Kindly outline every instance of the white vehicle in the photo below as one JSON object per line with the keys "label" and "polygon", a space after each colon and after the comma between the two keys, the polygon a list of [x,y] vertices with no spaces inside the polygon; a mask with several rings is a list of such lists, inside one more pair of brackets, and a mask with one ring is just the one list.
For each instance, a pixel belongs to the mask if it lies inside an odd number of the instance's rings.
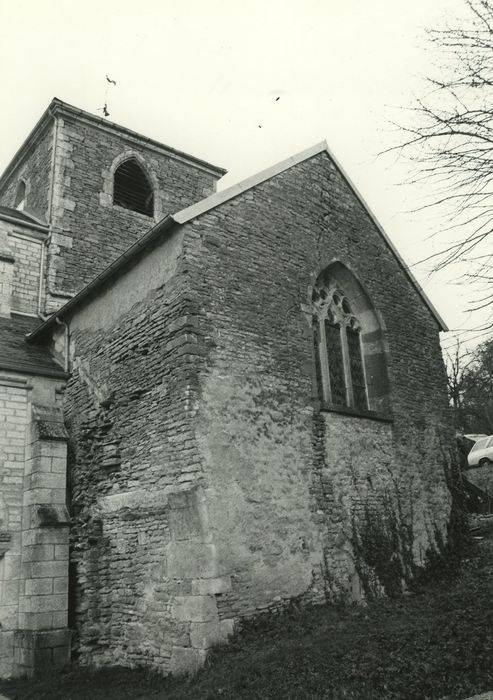
{"label": "white vehicle", "polygon": [[468,465],[471,467],[493,465],[493,436],[487,436],[480,439],[474,444],[467,457]]}

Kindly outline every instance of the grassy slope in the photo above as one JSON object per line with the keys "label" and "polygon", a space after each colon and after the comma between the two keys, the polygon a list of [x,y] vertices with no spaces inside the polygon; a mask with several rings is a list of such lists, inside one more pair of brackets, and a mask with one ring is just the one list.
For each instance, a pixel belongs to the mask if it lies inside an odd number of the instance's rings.
{"label": "grassy slope", "polygon": [[428,698],[459,699],[493,688],[493,539],[482,541],[477,556],[465,563],[459,577],[454,580],[445,580],[413,596],[373,603],[367,607],[321,608],[258,622],[238,636],[230,646],[216,651],[207,667],[193,679],[165,679],[142,672],[118,669],[95,672],[72,669],[58,677],[28,681],[0,682],[0,692],[9,698],[23,700],[119,700],[149,698],[164,700],[199,700],[277,698],[287,699],[350,698],[424,700]]}

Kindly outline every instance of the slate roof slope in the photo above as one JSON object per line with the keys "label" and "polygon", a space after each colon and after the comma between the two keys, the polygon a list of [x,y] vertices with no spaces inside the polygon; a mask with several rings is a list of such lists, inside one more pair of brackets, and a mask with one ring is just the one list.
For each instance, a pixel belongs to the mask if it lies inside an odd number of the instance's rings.
{"label": "slate roof slope", "polygon": [[40,319],[20,316],[13,316],[9,318],[0,317],[0,371],[5,370],[19,372],[25,374],[38,375],[63,379],[68,376],[63,369],[52,357],[46,348],[26,341],[26,334],[32,332],[39,324]]}

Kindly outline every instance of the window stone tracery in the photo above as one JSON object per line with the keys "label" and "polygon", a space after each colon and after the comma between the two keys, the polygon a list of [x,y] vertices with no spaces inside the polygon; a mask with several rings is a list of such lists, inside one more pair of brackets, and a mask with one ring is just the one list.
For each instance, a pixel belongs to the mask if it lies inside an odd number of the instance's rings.
{"label": "window stone tracery", "polygon": [[320,394],[324,403],[335,406],[348,407],[363,411],[368,410],[368,399],[361,340],[361,322],[353,311],[351,302],[344,290],[336,283],[322,275],[314,286],[312,297],[313,318],[318,369]]}

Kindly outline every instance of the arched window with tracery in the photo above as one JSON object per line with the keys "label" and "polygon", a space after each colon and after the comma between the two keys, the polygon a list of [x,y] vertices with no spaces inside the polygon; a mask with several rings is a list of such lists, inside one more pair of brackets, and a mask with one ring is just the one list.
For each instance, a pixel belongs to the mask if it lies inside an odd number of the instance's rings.
{"label": "arched window with tracery", "polygon": [[135,158],[131,157],[119,165],[114,174],[113,193],[113,204],[129,209],[148,216],[153,216],[154,212],[154,194],[152,186],[144,171]]}
{"label": "arched window with tracery", "polygon": [[360,412],[374,411],[387,414],[390,410],[389,397],[389,387],[385,355],[385,345],[380,321],[368,297],[355,277],[341,262],[335,262],[318,276],[312,291],[312,315],[319,396],[323,404],[335,408],[348,408]]}

